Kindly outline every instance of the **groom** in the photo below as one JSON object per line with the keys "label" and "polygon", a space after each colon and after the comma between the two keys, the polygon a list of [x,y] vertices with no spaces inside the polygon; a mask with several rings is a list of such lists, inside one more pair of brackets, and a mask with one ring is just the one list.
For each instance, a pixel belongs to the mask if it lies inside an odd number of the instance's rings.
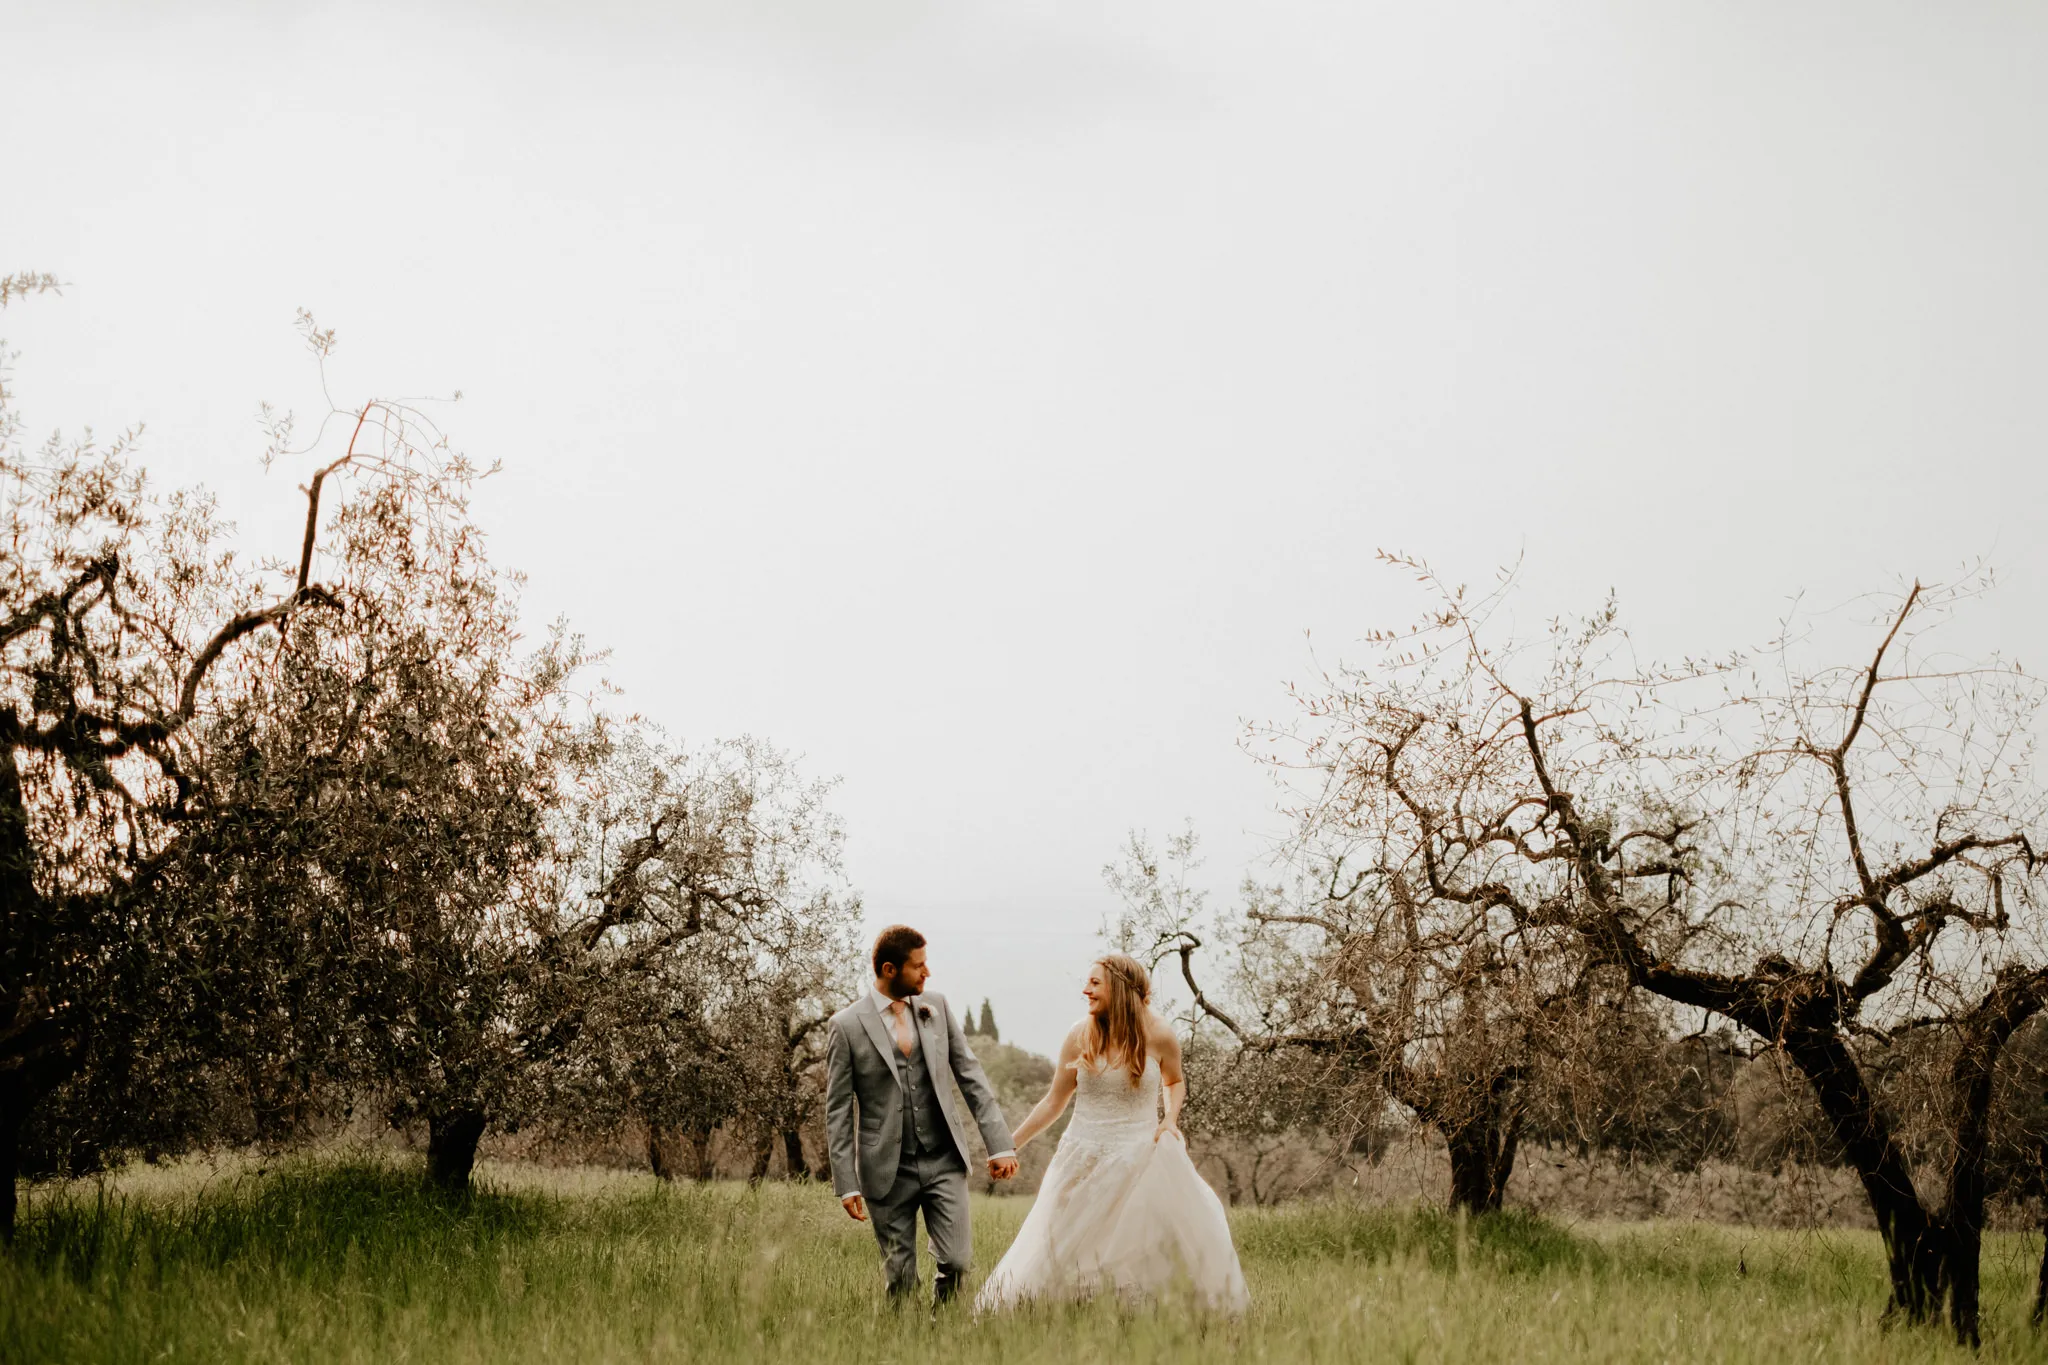
{"label": "groom", "polygon": [[891,926],[878,935],[873,950],[874,988],[830,1019],[825,1124],[833,1182],[850,1217],[873,1223],[892,1297],[906,1296],[917,1288],[916,1219],[921,1208],[936,1263],[934,1306],[954,1297],[972,1265],[967,1173],[968,1137],[948,1081],[957,1083],[987,1148],[990,1177],[1009,1180],[1018,1170],[1011,1134],[985,1073],[943,997],[922,993],[928,975],[924,937],[908,926]]}

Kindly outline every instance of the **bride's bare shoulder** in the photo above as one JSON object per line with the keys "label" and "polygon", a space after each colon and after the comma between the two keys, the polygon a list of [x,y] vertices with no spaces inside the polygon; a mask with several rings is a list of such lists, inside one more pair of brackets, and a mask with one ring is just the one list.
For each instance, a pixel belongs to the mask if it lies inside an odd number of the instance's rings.
{"label": "bride's bare shoulder", "polygon": [[1073,1024],[1064,1038],[1060,1047],[1058,1060],[1061,1066],[1068,1066],[1075,1062],[1085,1051],[1089,1021],[1085,1018]]}
{"label": "bride's bare shoulder", "polygon": [[1148,1010],[1146,1024],[1148,1049],[1152,1055],[1162,1060],[1177,1059],[1181,1050],[1178,1036],[1171,1023],[1156,1012]]}

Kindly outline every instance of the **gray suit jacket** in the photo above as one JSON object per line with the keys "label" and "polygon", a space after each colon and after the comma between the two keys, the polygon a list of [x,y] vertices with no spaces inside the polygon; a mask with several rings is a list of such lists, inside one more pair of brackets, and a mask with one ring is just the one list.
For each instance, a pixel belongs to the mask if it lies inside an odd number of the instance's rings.
{"label": "gray suit jacket", "polygon": [[[872,1201],[886,1198],[895,1181],[900,1158],[907,1081],[888,1025],[868,991],[831,1018],[828,1030],[826,1135],[834,1188],[841,1198],[859,1192]],[[1009,1127],[983,1069],[943,996],[927,992],[910,1000],[932,1085],[963,1163],[969,1159],[969,1136],[946,1079],[955,1080],[990,1153],[1005,1151],[1013,1146]]]}

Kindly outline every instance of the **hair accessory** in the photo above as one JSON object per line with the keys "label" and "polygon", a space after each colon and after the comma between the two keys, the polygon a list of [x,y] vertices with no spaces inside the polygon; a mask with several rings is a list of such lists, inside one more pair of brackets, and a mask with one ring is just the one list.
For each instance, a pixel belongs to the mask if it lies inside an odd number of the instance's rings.
{"label": "hair accessory", "polygon": [[1098,959],[1098,964],[1107,972],[1143,997],[1149,997],[1148,987],[1143,983],[1123,965],[1109,958]]}

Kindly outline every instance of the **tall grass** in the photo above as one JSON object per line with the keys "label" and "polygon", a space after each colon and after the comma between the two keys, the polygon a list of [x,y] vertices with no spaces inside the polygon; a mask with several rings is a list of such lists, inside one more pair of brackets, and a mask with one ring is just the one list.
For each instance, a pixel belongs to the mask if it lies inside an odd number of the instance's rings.
{"label": "tall grass", "polygon": [[[1036,1362],[1341,1361],[1935,1361],[2039,1359],[2044,1345],[2023,1323],[2035,1247],[2021,1236],[1995,1238],[1987,1251],[1988,1345],[1974,1358],[1934,1330],[1882,1329],[1882,1256],[1872,1234],[1756,1232],[1676,1223],[1569,1229],[1524,1213],[1465,1221],[1430,1210],[1367,1210],[1328,1203],[1236,1213],[1232,1218],[1256,1304],[1242,1320],[1205,1318],[1168,1306],[1130,1312],[1109,1300],[978,1321],[968,1312],[897,1311],[884,1302],[873,1240],[818,1187],[662,1187],[645,1178],[493,1168],[476,1196],[452,1202],[426,1191],[411,1170],[358,1162],[40,1195],[27,1212],[14,1253],[0,1256],[0,1361],[575,1361],[942,1362],[946,1365],[1032,1365]],[[1022,1200],[979,1200],[975,1217],[978,1260],[990,1267],[1022,1219]]]}

